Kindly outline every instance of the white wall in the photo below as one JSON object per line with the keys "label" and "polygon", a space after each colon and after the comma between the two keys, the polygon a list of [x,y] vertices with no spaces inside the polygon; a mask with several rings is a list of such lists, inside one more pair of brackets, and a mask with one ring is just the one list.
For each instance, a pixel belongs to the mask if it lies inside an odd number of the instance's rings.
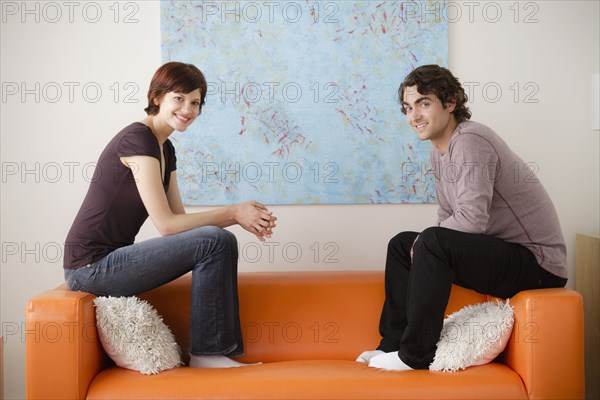
{"label": "white wall", "polygon": [[[3,1],[1,35],[1,154],[2,160],[1,227],[2,260],[1,273],[1,318],[4,343],[5,398],[24,398],[24,309],[29,298],[62,282],[61,250],[65,235],[84,195],[92,170],[88,168],[110,138],[124,125],[143,116],[144,97],[151,75],[160,64],[159,2],[106,2],[27,2]],[[599,70],[599,2],[591,1],[483,2],[454,3],[440,16],[450,18],[450,69],[473,90],[471,106],[475,120],[491,125],[527,161],[539,167],[537,173],[557,206],[569,252],[570,287],[574,287],[574,245],[576,232],[599,232],[599,132],[591,131],[591,76]],[[435,219],[435,205],[353,205],[345,206],[272,206],[280,221],[271,247],[257,244],[250,235],[236,228],[242,249],[240,270],[383,269],[386,243],[398,230],[421,230]],[[145,225],[139,239],[156,236],[153,226]],[[136,89],[137,104],[125,102],[132,89]],[[138,22],[122,23],[128,15]],[[430,14],[422,14],[423,18],[435,18]],[[296,261],[298,248],[303,255]],[[22,99],[22,89],[28,90]]]}

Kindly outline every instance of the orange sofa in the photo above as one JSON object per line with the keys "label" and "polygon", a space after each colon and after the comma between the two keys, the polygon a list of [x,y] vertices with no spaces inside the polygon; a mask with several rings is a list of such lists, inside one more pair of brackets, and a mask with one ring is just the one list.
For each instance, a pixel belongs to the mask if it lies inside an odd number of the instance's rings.
{"label": "orange sofa", "polygon": [[[353,361],[363,350],[372,349],[379,343],[378,320],[384,298],[383,273],[378,271],[310,272],[241,273],[239,277],[240,314],[246,353],[241,360],[247,362],[262,361],[263,365],[226,369],[192,369],[184,366],[152,375],[115,367],[105,354],[97,337],[92,294],[67,291],[64,286],[44,292],[30,300],[26,312],[26,394],[28,399],[195,399],[205,398],[236,399],[478,399],[575,399],[584,397],[583,322],[582,298],[577,292],[567,289],[546,289],[521,292],[511,299],[515,314],[515,327],[505,352],[494,362],[453,373],[435,372],[426,370],[397,372],[378,370]],[[140,296],[151,303],[174,333],[182,350],[188,347],[190,276],[186,276]],[[453,312],[466,305],[491,300],[488,296],[454,286],[447,312]]]}

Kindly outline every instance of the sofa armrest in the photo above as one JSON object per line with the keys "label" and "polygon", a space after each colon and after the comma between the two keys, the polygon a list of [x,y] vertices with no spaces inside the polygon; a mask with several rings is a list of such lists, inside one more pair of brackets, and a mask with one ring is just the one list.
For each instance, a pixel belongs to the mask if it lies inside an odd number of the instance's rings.
{"label": "sofa armrest", "polygon": [[519,374],[525,385],[530,399],[584,399],[584,358],[583,339],[584,329],[582,296],[577,292],[569,289],[559,289],[548,289],[528,290],[519,293],[509,300],[514,307],[515,323],[512,335],[502,356],[501,360]]}
{"label": "sofa armrest", "polygon": [[59,289],[44,292],[29,301],[26,310],[26,393],[27,399],[85,399],[91,379],[102,370],[106,357],[97,335],[95,313],[93,302],[95,296],[88,293],[67,291]]}

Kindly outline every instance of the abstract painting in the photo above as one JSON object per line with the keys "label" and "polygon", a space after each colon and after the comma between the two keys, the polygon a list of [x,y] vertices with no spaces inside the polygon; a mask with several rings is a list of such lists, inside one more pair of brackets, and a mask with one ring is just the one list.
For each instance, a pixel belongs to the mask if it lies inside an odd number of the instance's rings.
{"label": "abstract painting", "polygon": [[381,203],[436,203],[435,190],[429,165],[430,143],[419,141],[406,123],[397,98],[398,87],[407,73],[419,65],[432,63],[447,66],[448,22],[431,12],[444,6],[443,2],[359,1],[177,1],[161,1],[162,60],[192,63],[202,70],[208,82],[206,103],[195,123],[186,132],[177,132],[171,136],[177,152],[177,175],[185,205],[219,205],[255,199],[267,204],[358,204]]}

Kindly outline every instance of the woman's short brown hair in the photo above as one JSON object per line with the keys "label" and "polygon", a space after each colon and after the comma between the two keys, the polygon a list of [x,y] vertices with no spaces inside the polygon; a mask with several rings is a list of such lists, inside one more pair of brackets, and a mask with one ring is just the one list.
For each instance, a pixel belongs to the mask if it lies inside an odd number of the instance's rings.
{"label": "woman's short brown hair", "polygon": [[168,92],[176,92],[186,94],[198,89],[200,90],[200,111],[204,104],[207,90],[207,83],[205,78],[201,71],[193,65],[180,62],[168,62],[160,67],[155,73],[151,81],[148,93],[148,105],[144,110],[149,115],[156,115],[159,111],[159,106],[154,102]]}
{"label": "woman's short brown hair", "polygon": [[459,80],[446,68],[436,65],[424,65],[415,69],[407,75],[404,81],[397,90],[402,112],[406,115],[406,111],[403,104],[404,91],[408,87],[416,86],[418,92],[423,95],[431,94],[435,94],[444,106],[449,102],[454,102],[456,105],[453,113],[458,123],[471,119],[471,113],[466,105],[468,98]]}

